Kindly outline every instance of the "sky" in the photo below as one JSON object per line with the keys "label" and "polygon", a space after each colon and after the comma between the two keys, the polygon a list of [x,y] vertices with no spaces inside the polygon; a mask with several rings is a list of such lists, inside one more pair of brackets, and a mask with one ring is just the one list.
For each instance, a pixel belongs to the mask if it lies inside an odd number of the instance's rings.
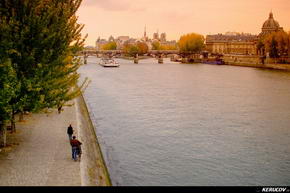
{"label": "sky", "polygon": [[107,39],[112,35],[113,37],[124,36],[129,36],[133,38],[142,38],[146,24],[147,35],[151,38],[155,32],[161,33],[165,32],[168,40],[178,40],[181,35],[194,32],[204,35],[229,32],[242,32],[246,33],[259,34],[263,23],[268,19],[271,9],[275,20],[283,27],[285,31],[290,31],[290,0],[83,0],[82,4],[77,13],[79,23],[85,24],[82,34],[88,34],[86,41],[86,45],[94,46],[97,38],[99,37]]}

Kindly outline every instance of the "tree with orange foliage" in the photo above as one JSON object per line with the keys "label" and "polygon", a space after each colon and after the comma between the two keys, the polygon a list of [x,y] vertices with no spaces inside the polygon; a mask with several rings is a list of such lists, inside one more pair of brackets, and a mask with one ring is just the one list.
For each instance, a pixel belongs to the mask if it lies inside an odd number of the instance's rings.
{"label": "tree with orange foliage", "polygon": [[152,42],[152,50],[160,50],[160,45],[159,41],[156,41]]}
{"label": "tree with orange foliage", "polygon": [[137,43],[138,53],[140,55],[142,55],[148,52],[148,48],[149,49],[147,44],[144,42],[139,42]]}
{"label": "tree with orange foliage", "polygon": [[142,55],[148,52],[148,48],[149,49],[146,43],[144,42],[138,42],[134,44],[125,44],[123,48],[123,50],[127,55],[131,56],[135,56],[136,54],[141,55]]}
{"label": "tree with orange foliage", "polygon": [[177,46],[175,45],[161,45],[160,48],[160,50],[177,50]]}
{"label": "tree with orange foliage", "polygon": [[125,44],[123,48],[123,52],[124,51],[126,55],[132,56],[136,56],[137,53],[138,55],[138,51],[139,51],[137,46],[134,44]]}
{"label": "tree with orange foliage", "polygon": [[277,58],[290,55],[290,33],[287,33],[283,31],[278,31],[280,32],[274,32],[267,35],[261,38],[258,45],[258,49],[262,49],[261,48],[265,49],[265,52],[268,53],[271,58]]}
{"label": "tree with orange foliage", "polygon": [[109,42],[104,45],[102,47],[103,50],[116,50],[117,49],[117,45],[116,42]]}
{"label": "tree with orange foliage", "polygon": [[180,37],[180,39],[178,43],[179,49],[181,52],[190,53],[197,53],[201,51],[205,46],[204,42],[205,40],[204,36],[196,33],[189,33],[191,34],[187,34]]}

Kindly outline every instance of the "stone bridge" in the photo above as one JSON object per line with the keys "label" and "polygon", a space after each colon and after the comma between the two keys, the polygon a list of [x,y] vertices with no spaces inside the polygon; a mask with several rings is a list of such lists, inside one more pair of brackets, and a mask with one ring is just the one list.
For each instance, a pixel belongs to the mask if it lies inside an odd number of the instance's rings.
{"label": "stone bridge", "polygon": [[[158,63],[163,63],[163,58],[169,56],[170,56],[171,60],[174,61],[180,61],[181,58],[184,62],[194,59],[199,58],[200,54],[193,53],[189,52],[181,52],[178,50],[150,50],[145,54],[148,56],[150,56],[157,59],[158,61]],[[94,55],[98,57],[109,57],[109,58],[113,57],[117,57],[124,56],[126,53],[122,50],[99,50],[92,49],[88,50],[85,50],[80,53],[80,54],[84,56],[85,60],[85,64],[86,62],[86,57],[90,55]],[[134,63],[138,63],[140,56],[137,54],[133,56],[130,56],[134,58]]]}
{"label": "stone bridge", "polygon": [[[124,54],[126,53],[122,50],[85,50],[81,52],[82,54],[87,55],[95,55],[99,54],[106,55],[111,55],[115,56],[117,55]],[[166,55],[175,54],[179,54],[181,53],[177,50],[151,50],[146,53],[149,55]]]}
{"label": "stone bridge", "polygon": [[[125,54],[126,53],[122,50],[85,50],[80,53],[85,56],[85,58],[90,55],[95,55],[99,57],[105,56],[110,57],[121,56]],[[146,55],[151,56],[158,59],[158,63],[163,63],[163,58],[169,55],[173,56],[174,55],[180,55],[180,52],[177,50],[151,50],[147,52]],[[138,63],[139,58],[138,54],[137,54],[133,56],[134,58],[134,63]]]}

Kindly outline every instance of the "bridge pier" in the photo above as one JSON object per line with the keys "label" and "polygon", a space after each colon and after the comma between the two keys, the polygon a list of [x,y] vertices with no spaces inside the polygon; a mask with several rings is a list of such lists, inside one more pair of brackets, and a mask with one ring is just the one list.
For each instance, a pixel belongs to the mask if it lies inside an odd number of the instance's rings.
{"label": "bridge pier", "polygon": [[189,63],[189,58],[185,57],[183,57],[181,61],[181,63]]}
{"label": "bridge pier", "polygon": [[137,64],[138,64],[138,58],[134,58],[134,63]]}
{"label": "bridge pier", "polygon": [[158,56],[158,63],[161,64],[163,63],[163,56],[164,55],[160,54]]}
{"label": "bridge pier", "polygon": [[85,55],[84,56],[84,64],[87,64],[87,57],[89,56]]}
{"label": "bridge pier", "polygon": [[138,64],[139,60],[138,54],[137,53],[134,57],[134,64]]}

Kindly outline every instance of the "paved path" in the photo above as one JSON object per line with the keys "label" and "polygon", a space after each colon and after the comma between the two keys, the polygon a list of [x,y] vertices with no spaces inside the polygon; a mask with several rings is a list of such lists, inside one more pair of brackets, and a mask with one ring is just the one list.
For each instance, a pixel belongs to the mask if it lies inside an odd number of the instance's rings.
{"label": "paved path", "polygon": [[20,144],[7,154],[0,154],[0,186],[81,186],[80,167],[80,162],[74,162],[71,157],[71,149],[66,131],[70,122],[76,131],[76,121],[75,106],[71,107],[66,107],[62,113],[58,115],[57,111],[47,114],[41,114],[25,115],[25,122],[16,124],[17,128],[17,132],[14,137]]}

